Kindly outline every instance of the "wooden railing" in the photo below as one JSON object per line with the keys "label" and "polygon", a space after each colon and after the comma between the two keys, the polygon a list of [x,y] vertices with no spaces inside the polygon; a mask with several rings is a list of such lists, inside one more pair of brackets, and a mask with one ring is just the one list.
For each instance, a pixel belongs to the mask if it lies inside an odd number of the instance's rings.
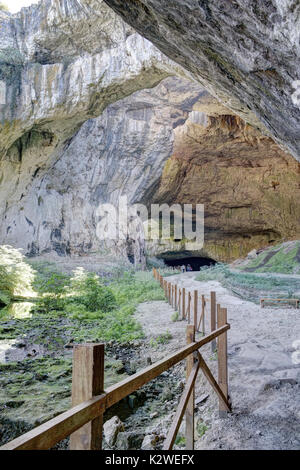
{"label": "wooden railing", "polygon": [[[74,346],[73,357],[72,402],[72,408],[1,447],[0,450],[42,450],[50,448],[63,439],[70,436],[70,450],[98,450],[102,448],[102,437],[103,415],[106,410],[186,358],[186,384],[173,421],[164,444],[164,450],[171,450],[175,441],[182,419],[186,416],[186,449],[194,449],[194,417],[195,383],[200,368],[210,384],[215,391],[219,399],[219,410],[222,417],[232,410],[228,397],[227,354],[227,331],[231,328],[227,321],[227,310],[218,305],[216,310],[213,306],[211,310],[217,312],[217,323],[211,323],[212,331],[196,342],[195,337],[195,331],[198,324],[194,309],[194,324],[188,324],[186,331],[186,345],[174,353],[118,383],[104,390],[104,344],[83,344]],[[199,350],[206,344],[215,342],[218,338],[218,382],[214,377]],[[159,281],[170,300],[171,285],[166,283],[160,274],[154,269],[153,274]],[[183,308],[184,318],[189,311]],[[214,294],[210,297],[215,300]],[[175,297],[171,300],[176,303]],[[175,285],[173,289],[175,295]]]}
{"label": "wooden railing", "polygon": [[[159,270],[153,269],[153,275],[156,280],[159,281],[161,286],[170,305],[176,310],[183,320],[187,320],[189,325],[192,322],[195,326],[197,331],[205,334],[205,318],[207,303],[207,301],[204,294],[201,295],[201,312],[199,318],[198,311],[199,297],[198,290],[188,291],[184,287],[180,287],[175,283],[170,282],[161,275]],[[211,292],[210,298],[211,312],[211,325],[213,331],[216,325],[216,315],[217,311],[216,296],[216,292]],[[213,345],[215,349],[215,343]]]}

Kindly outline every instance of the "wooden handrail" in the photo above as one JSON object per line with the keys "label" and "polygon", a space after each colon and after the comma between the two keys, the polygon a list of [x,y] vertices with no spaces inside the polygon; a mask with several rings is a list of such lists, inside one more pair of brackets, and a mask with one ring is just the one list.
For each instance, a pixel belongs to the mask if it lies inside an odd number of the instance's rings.
{"label": "wooden handrail", "polygon": [[166,358],[152,365],[114,385],[108,387],[104,393],[80,404],[63,413],[41,425],[6,444],[0,448],[0,450],[47,450],[60,441],[71,434],[85,424],[99,416],[107,409],[158,376],[162,373],[183,360],[206,344],[224,333],[230,329],[230,324],[225,325],[197,341],[185,346],[175,353],[170,355]]}

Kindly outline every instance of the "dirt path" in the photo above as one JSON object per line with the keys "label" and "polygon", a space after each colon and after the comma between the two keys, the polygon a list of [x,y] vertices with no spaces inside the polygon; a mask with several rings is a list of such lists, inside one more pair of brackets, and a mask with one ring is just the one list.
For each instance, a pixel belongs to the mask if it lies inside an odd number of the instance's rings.
{"label": "dirt path", "polygon": [[[217,282],[213,281],[203,283],[195,280],[195,273],[186,273],[167,278],[188,290],[196,289],[209,300],[210,291],[216,291],[218,302],[228,309],[228,320],[231,326],[228,336],[229,381],[230,393],[233,405],[233,412],[226,420],[219,419],[217,399],[201,374],[197,381],[197,397],[209,394],[208,398],[196,408],[196,448],[201,449],[300,449],[299,379],[300,375],[300,331],[299,310],[266,308],[262,310],[256,304],[242,300],[234,296]],[[169,343],[158,349],[153,358],[157,360],[185,344],[185,332],[186,322],[171,322],[173,309],[164,302],[151,302],[140,305],[136,315],[150,339],[167,331],[173,336]],[[212,370],[216,373],[216,357],[211,353],[210,346],[203,348],[204,356]],[[209,316],[207,313],[206,330],[209,331]]]}

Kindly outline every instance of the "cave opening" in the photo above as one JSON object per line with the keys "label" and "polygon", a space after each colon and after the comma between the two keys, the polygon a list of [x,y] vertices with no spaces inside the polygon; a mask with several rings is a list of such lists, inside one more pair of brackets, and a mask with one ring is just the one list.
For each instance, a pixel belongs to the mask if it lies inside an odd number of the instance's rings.
{"label": "cave opening", "polygon": [[211,266],[216,264],[216,261],[214,259],[206,257],[192,256],[186,257],[166,258],[162,256],[162,258],[167,266],[174,267],[178,267],[184,265],[186,268],[189,263],[193,271],[199,271],[201,267],[206,266]]}

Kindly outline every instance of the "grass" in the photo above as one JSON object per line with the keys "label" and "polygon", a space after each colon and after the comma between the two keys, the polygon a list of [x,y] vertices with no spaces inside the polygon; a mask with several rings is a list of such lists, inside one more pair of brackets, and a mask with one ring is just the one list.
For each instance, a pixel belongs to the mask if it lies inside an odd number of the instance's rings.
{"label": "grass", "polygon": [[[37,296],[31,310],[31,317],[21,318],[11,317],[8,308],[2,310],[0,325],[0,339],[4,340],[15,339],[19,343],[26,344],[27,350],[33,348],[43,351],[43,357],[27,357],[24,351],[24,359],[6,364],[0,364],[0,428],[5,430],[0,436],[0,441],[5,442],[69,408],[70,404],[71,366],[71,348],[73,343],[90,342],[108,342],[112,340],[122,344],[144,337],[141,326],[134,318],[134,312],[140,302],[164,299],[164,293],[159,284],[153,278],[151,272],[119,272],[108,280],[82,270],[77,270],[70,276],[60,273],[52,263],[43,262],[33,265],[36,273],[31,285]],[[165,344],[169,337],[168,332],[155,339],[158,344]],[[112,384],[123,378],[119,374],[112,377]],[[113,374],[113,368],[105,374]]]}
{"label": "grass", "polygon": [[292,298],[296,296],[300,290],[300,279],[274,277],[271,273],[258,276],[254,273],[231,271],[228,265],[222,264],[218,264],[208,268],[202,269],[195,279],[202,282],[216,280],[229,289],[235,294],[248,300],[258,303],[260,297],[264,296],[275,297],[282,295],[289,298]]}
{"label": "grass", "polygon": [[2,316],[2,324],[0,328],[0,338],[10,339],[30,335],[31,341],[47,347],[57,348],[59,344],[62,345],[71,340],[76,342],[93,341],[111,341],[126,342],[143,337],[141,326],[136,322],[133,316],[138,304],[145,301],[160,300],[164,299],[163,291],[150,272],[125,272],[121,278],[115,278],[107,284],[94,274],[88,273],[81,269],[75,271],[73,277],[67,276],[54,271],[52,266],[45,264],[38,267],[38,274],[33,284],[39,297],[32,309],[32,317],[24,319],[15,319],[13,327],[7,328],[5,321],[11,320],[4,309]]}
{"label": "grass", "polygon": [[151,338],[149,343],[151,347],[158,348],[160,344],[161,345],[167,344],[172,338],[172,337],[171,333],[167,330],[166,332],[160,335],[159,335],[155,338]]}
{"label": "grass", "polygon": [[274,247],[271,247],[261,253],[254,259],[249,262],[243,269],[258,273],[274,273],[291,274],[300,272],[300,263],[297,256],[300,251],[300,241],[295,241],[281,244]]}

